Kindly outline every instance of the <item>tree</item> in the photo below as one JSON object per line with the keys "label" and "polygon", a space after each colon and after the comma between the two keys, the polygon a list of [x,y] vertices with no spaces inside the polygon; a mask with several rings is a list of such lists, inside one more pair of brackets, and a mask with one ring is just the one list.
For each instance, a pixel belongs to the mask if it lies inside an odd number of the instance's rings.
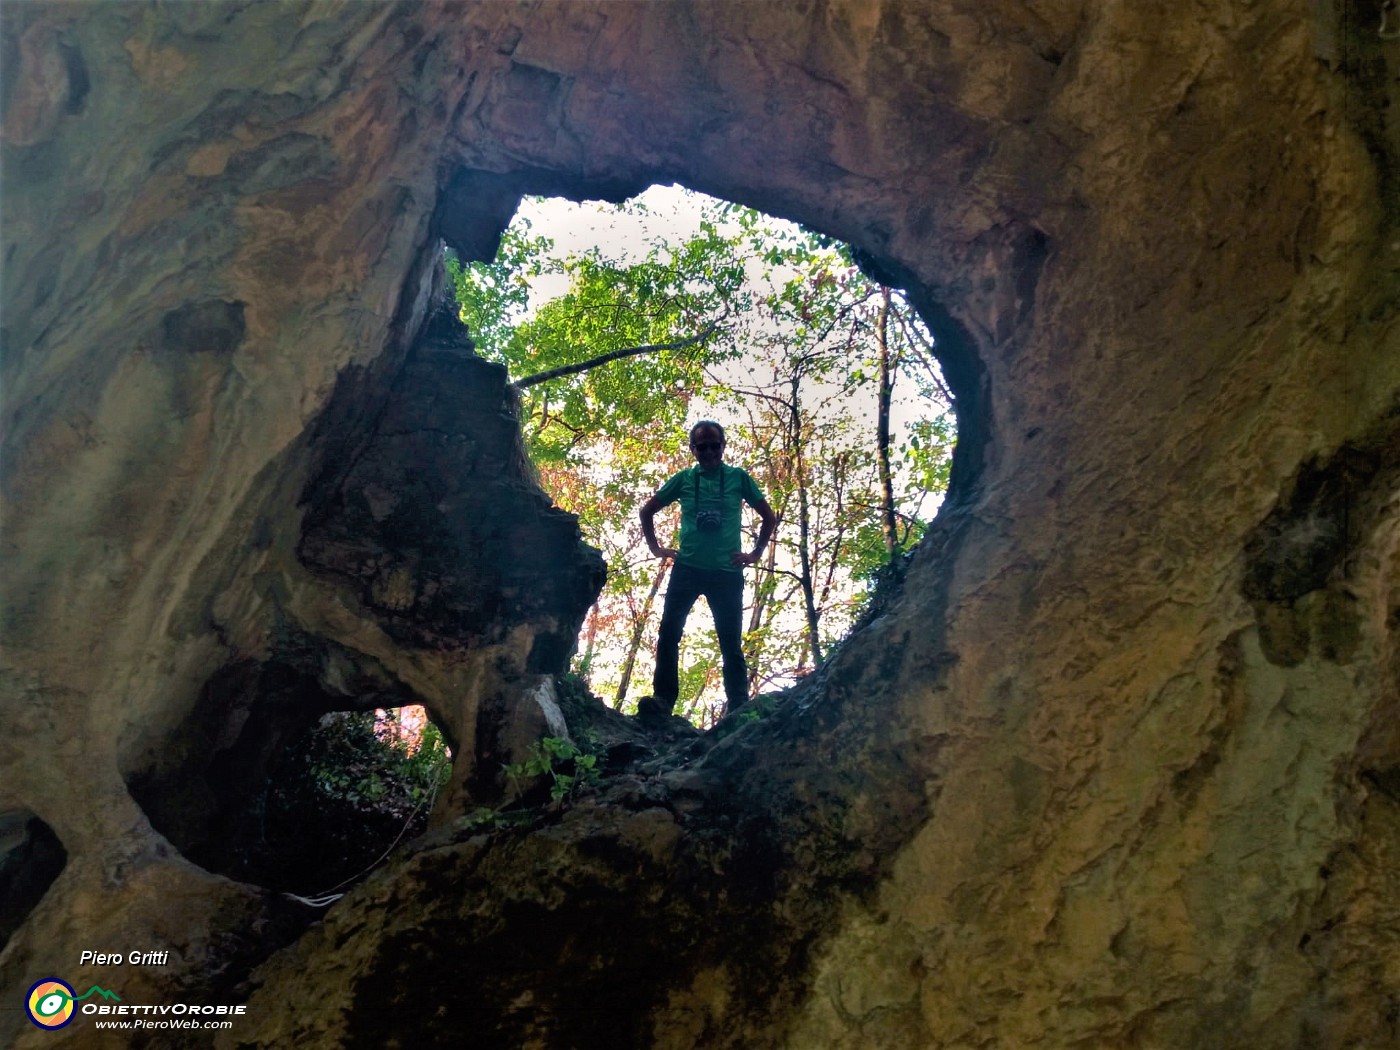
{"label": "tree", "polygon": [[[704,365],[733,356],[734,348],[725,341],[724,319],[729,312],[748,305],[744,263],[713,222],[704,220],[695,234],[680,244],[653,243],[642,262],[627,264],[605,258],[599,249],[565,259],[550,257],[551,241],[528,235],[528,224],[508,229],[493,264],[448,265],[458,300],[480,354],[503,364],[525,394],[526,435],[534,462],[569,462],[569,454],[599,434],[613,440],[642,428],[675,427],[684,421],[689,392],[701,384]],[[526,313],[530,282],[551,273],[568,279],[567,291]]]}
{"label": "tree", "polygon": [[[768,460],[764,471],[774,489],[769,498],[792,525],[782,533],[791,568],[773,568],[791,576],[800,602],[803,636],[800,646],[771,629],[764,636],[770,659],[785,651],[790,675],[818,665],[852,620],[859,596],[853,586],[869,582],[878,568],[916,542],[923,528],[918,513],[925,492],[908,487],[896,492],[896,476],[907,473],[916,456],[950,455],[951,443],[922,446],[917,434],[893,450],[893,412],[896,381],[908,363],[932,362],[932,340],[903,295],[862,275],[845,252],[809,235],[765,246],[765,261],[789,278],[763,301],[759,320],[740,336],[749,352],[748,382],[728,385],[734,399],[747,405],[751,438],[770,434],[752,444]],[[920,384],[920,397],[946,411],[948,404],[935,365],[931,383]]]}

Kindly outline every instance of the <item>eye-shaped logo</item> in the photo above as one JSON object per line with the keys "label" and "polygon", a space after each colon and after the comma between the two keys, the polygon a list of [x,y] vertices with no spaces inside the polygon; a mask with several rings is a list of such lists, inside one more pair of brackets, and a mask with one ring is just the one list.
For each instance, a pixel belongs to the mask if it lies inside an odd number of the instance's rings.
{"label": "eye-shaped logo", "polygon": [[63,1028],[73,1019],[75,996],[74,990],[64,981],[54,978],[48,978],[38,982],[31,987],[26,1002],[27,1015],[35,1025],[47,1029]]}

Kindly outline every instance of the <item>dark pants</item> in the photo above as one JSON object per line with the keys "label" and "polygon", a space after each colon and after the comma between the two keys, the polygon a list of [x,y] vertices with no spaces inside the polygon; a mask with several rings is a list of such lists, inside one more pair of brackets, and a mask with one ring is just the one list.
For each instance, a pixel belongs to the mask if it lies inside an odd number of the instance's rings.
{"label": "dark pants", "polygon": [[742,571],[702,570],[675,563],[667,589],[659,631],[653,687],[654,695],[664,708],[671,709],[678,696],[679,645],[686,620],[696,600],[703,595],[707,600],[714,623],[723,661],[723,674],[728,710],[733,710],[748,700],[747,668],[742,648],[742,613],[744,577]]}

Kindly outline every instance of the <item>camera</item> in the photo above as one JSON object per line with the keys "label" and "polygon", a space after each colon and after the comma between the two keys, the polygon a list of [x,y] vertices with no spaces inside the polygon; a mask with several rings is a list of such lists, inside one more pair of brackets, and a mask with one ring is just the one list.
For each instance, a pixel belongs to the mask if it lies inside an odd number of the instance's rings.
{"label": "camera", "polygon": [[721,530],[722,516],[719,510],[710,509],[698,511],[696,518],[696,525],[699,530],[705,532],[713,532]]}

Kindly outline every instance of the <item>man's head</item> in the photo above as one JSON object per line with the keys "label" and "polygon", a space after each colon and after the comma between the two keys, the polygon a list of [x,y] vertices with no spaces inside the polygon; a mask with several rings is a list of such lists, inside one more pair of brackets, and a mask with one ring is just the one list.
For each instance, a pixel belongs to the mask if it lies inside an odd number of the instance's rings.
{"label": "man's head", "polygon": [[717,422],[710,420],[698,421],[691,429],[689,438],[691,451],[702,469],[711,470],[722,462],[726,441],[723,427]]}

